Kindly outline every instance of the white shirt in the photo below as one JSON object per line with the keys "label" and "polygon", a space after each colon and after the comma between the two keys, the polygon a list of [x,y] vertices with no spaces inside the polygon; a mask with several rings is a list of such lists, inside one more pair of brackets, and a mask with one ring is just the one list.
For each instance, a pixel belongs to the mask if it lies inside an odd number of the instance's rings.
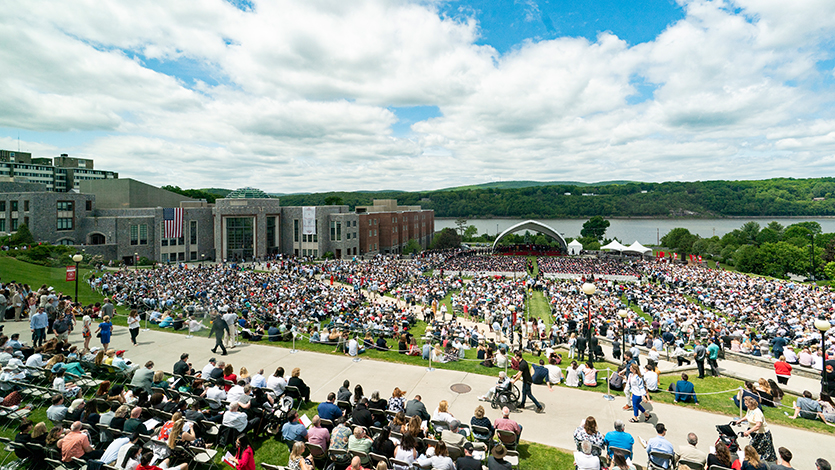
{"label": "white shirt", "polygon": [[226,393],[224,389],[218,386],[215,386],[208,389],[206,393],[206,397],[210,399],[215,400],[219,402],[227,399]]}
{"label": "white shirt", "polygon": [[548,382],[554,384],[560,383],[562,376],[562,372],[559,366],[555,365],[547,364],[544,366],[549,372],[549,377]]}
{"label": "white shirt", "polygon": [[575,463],[577,464],[577,470],[600,470],[600,462],[599,458],[593,455],[589,454],[584,454],[583,452],[575,451],[574,454]]}
{"label": "white shirt", "polygon": [[239,398],[245,394],[244,387],[239,385],[234,385],[236,386],[231,387],[227,394],[227,400],[231,403],[239,401]]}
{"label": "white shirt", "polygon": [[103,455],[100,460],[104,462],[109,464],[117,460],[120,451],[122,447],[130,442],[130,437],[120,437],[111,442],[106,449]]}
{"label": "white shirt", "polygon": [[215,364],[209,363],[202,369],[201,374],[201,376],[204,380],[209,378],[211,375],[212,370],[215,368]]}
{"label": "white shirt", "polygon": [[45,365],[42,355],[37,352],[29,357],[26,361],[26,367],[34,367],[41,368]]}
{"label": "white shirt", "polygon": [[278,377],[271,375],[267,380],[267,388],[274,390],[277,395],[283,395],[284,391],[287,384],[286,380],[282,377]]}
{"label": "white shirt", "polygon": [[244,432],[248,424],[247,417],[246,413],[238,412],[226,411],[223,415],[223,419],[222,424],[225,426],[231,427],[235,429],[240,432]]}
{"label": "white shirt", "polygon": [[644,383],[647,389],[654,391],[658,389],[658,374],[653,371],[648,371],[643,374]]}

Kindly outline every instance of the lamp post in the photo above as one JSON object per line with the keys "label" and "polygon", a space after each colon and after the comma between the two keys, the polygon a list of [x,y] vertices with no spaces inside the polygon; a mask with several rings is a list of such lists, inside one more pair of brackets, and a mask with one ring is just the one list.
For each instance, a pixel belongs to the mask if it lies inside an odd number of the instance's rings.
{"label": "lamp post", "polygon": [[75,269],[75,303],[78,303],[78,285],[79,269],[78,271],[79,264],[83,259],[83,255],[79,253],[74,254],[71,259],[75,262],[76,271]]}
{"label": "lamp post", "polygon": [[831,327],[831,323],[827,320],[822,318],[815,320],[814,324],[815,328],[821,332],[821,340],[822,362],[822,390],[827,391],[829,390],[827,381],[826,360],[826,352],[825,341],[826,333]]}
{"label": "lamp post", "polygon": [[205,263],[205,254],[201,254],[201,268]]}
{"label": "lamp post", "polygon": [[139,257],[137,252],[135,252],[134,255],[134,265],[135,269],[139,269],[138,268]]}
{"label": "lamp post", "polygon": [[587,298],[588,321],[587,336],[587,346],[589,349],[589,361],[593,367],[593,352],[591,343],[592,333],[591,301],[591,297],[596,291],[596,286],[592,283],[587,282],[582,285],[582,291],[586,294]]}
{"label": "lamp post", "polygon": [[625,335],[626,337],[625,321],[628,315],[628,311],[625,309],[621,309],[618,311],[618,315],[621,319],[621,323],[622,329],[621,333],[622,339],[622,350],[621,354],[623,355],[625,352]]}

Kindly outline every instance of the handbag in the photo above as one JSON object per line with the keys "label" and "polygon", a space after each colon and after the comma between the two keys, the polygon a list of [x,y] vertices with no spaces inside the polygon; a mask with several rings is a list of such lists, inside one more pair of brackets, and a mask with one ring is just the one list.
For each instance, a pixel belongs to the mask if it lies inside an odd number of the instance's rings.
{"label": "handbag", "polygon": [[96,333],[96,337],[99,338],[101,338],[101,332],[97,332],[99,333]]}

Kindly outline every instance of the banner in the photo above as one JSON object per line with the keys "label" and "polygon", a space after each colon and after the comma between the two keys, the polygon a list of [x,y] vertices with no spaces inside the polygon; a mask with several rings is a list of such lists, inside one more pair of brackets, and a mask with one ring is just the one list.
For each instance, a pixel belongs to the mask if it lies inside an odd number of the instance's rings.
{"label": "banner", "polygon": [[67,282],[71,282],[76,280],[76,267],[74,266],[67,266],[66,269],[66,280]]}
{"label": "banner", "polygon": [[314,207],[306,206],[302,208],[303,215],[302,213],[303,223],[302,230],[302,234],[307,235],[311,235],[316,234],[316,208]]}
{"label": "banner", "polygon": [[183,208],[163,208],[164,232],[164,238],[179,238],[183,236]]}

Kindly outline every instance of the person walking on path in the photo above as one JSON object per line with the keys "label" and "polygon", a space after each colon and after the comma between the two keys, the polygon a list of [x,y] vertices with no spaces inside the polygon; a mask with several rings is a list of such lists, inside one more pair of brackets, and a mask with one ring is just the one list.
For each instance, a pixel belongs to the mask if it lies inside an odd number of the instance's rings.
{"label": "person walking on path", "polygon": [[711,373],[713,377],[719,377],[718,366],[717,362],[720,349],[716,339],[712,339],[711,344],[707,348],[708,358],[708,362],[711,369]]}
{"label": "person walking on path", "polygon": [[699,340],[696,340],[694,350],[694,359],[696,363],[699,373],[698,378],[703,380],[704,376],[704,364],[707,353],[707,349],[703,346]]}
{"label": "person walking on path", "polygon": [[647,393],[645,383],[640,371],[640,367],[636,363],[632,363],[630,367],[629,382],[632,402],[633,418],[629,421],[637,424],[639,412],[642,412],[646,421],[650,421],[651,415],[648,411],[644,409],[641,403],[644,397]]}
{"label": "person walking on path", "polygon": [[229,311],[222,316],[223,321],[227,324],[228,328],[225,339],[226,341],[226,346],[231,349],[236,347],[237,341],[237,331],[238,315],[233,311]]}
{"label": "person walking on path", "polygon": [[110,343],[113,325],[110,321],[110,316],[105,315],[102,322],[96,331],[96,335],[101,339],[102,346],[106,352]]}
{"label": "person walking on path", "polygon": [[137,345],[136,339],[139,333],[140,327],[140,319],[137,310],[133,309],[130,313],[127,320],[129,330],[132,344],[135,346]]}
{"label": "person walking on path", "polygon": [[216,341],[214,348],[210,351],[216,353],[219,346],[222,351],[222,355],[227,355],[227,351],[223,343],[224,337],[229,331],[228,325],[219,314],[213,318],[212,325],[209,335],[210,338],[214,334]]}
{"label": "person walking on path", "polygon": [[536,412],[540,414],[543,410],[543,407],[532,394],[532,377],[530,371],[530,367],[522,355],[521,351],[517,350],[515,354],[516,357],[519,361],[519,371],[516,375],[513,380],[514,383],[521,378],[523,382],[521,397],[521,408],[524,408],[526,399],[528,396],[532,400],[536,408]]}

